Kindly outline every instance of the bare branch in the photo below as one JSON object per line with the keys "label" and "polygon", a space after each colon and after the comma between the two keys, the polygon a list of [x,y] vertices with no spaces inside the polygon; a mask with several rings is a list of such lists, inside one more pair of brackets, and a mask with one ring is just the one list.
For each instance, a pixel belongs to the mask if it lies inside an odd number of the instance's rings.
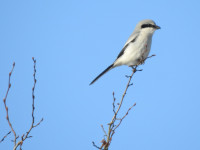
{"label": "bare branch", "polygon": [[35,95],[34,94],[36,82],[35,74],[36,76],[36,61],[33,56],[32,58],[34,65],[34,71],[33,76],[34,82],[32,90],[32,123],[29,130],[27,131],[25,137],[23,138],[22,139],[23,142],[28,136],[34,126],[35,117],[34,116],[35,105],[34,107],[35,100]]}
{"label": "bare branch", "polygon": [[116,99],[114,95],[114,91],[113,94],[113,109],[114,115],[116,113],[115,110],[115,103]]}
{"label": "bare branch", "polygon": [[115,131],[120,125],[124,119],[128,114],[131,109],[135,106],[136,106],[136,103],[134,103],[128,110],[124,116],[120,119],[116,119],[121,121],[115,126],[115,127],[112,132],[111,138],[114,134],[115,132]]}
{"label": "bare branch", "polygon": [[94,147],[95,147],[100,150],[101,150],[103,149],[99,147],[95,144],[94,140],[92,143]]}
{"label": "bare branch", "polygon": [[106,137],[107,135],[107,134],[102,124],[101,127],[105,135]]}
{"label": "bare branch", "polygon": [[23,142],[24,141],[20,141],[14,146],[13,150],[16,150],[19,145],[21,149]]}
{"label": "bare branch", "polygon": [[[138,64],[138,65],[134,66],[132,66],[132,74],[130,76],[126,75],[127,79],[128,77],[129,79],[124,92],[121,99],[120,103],[117,103],[118,107],[116,111],[115,108],[115,103],[116,99],[114,95],[114,91],[113,94],[113,103],[112,103],[114,115],[111,121],[108,125],[108,131],[107,138],[106,142],[103,138],[104,143],[102,145],[104,146],[99,147],[94,144],[94,142],[93,141],[93,146],[95,146],[95,147],[100,149],[104,147],[105,150],[108,150],[108,146],[109,147],[116,129],[120,126],[122,122],[128,114],[131,109],[135,106],[136,106],[136,103],[133,104],[127,111],[125,115],[121,118],[117,118],[117,116],[121,107],[123,103],[123,101],[129,87],[133,85],[133,83],[131,83],[131,80],[134,74],[138,71],[142,71],[142,69],[137,69],[139,65],[146,63],[145,62],[147,59],[152,57],[156,55],[152,55],[150,56],[145,59],[141,59],[141,60]],[[117,121],[120,121],[116,124],[118,125],[115,125]],[[105,129],[103,128],[104,133],[105,133]]]}
{"label": "bare branch", "polygon": [[39,124],[43,121],[43,117],[37,124],[33,126],[33,128],[37,127],[39,125],[41,125]]}
{"label": "bare branch", "polygon": [[150,58],[156,56],[154,53],[153,55],[149,56],[145,59],[145,61]]}
{"label": "bare branch", "polygon": [[99,147],[94,143],[96,142],[92,142],[93,146],[100,150],[105,150],[103,147],[107,144],[105,140],[104,139],[100,142],[102,143],[101,147]]}
{"label": "bare branch", "polygon": [[34,69],[33,76],[34,82],[32,90],[32,121],[31,125],[29,129],[26,133],[21,136],[21,140],[17,142],[17,140],[19,136],[17,136],[15,131],[10,121],[9,117],[8,108],[6,104],[6,102],[10,88],[11,88],[11,84],[10,82],[12,73],[14,69],[15,65],[15,63],[13,63],[13,66],[11,72],[9,74],[8,86],[6,94],[3,100],[6,112],[6,118],[11,129],[11,131],[6,134],[2,139],[0,142],[0,143],[12,132],[14,135],[14,140],[11,140],[14,142],[14,146],[13,150],[16,150],[18,147],[19,145],[20,150],[22,150],[22,146],[24,141],[28,138],[29,138],[33,137],[29,135],[33,128],[37,127],[43,120],[43,117],[36,125],[35,122],[35,118],[34,114],[35,106],[35,96],[34,91],[35,93],[36,80],[37,82],[36,77],[36,60],[33,58],[32,57],[34,64]]}
{"label": "bare branch", "polygon": [[34,126],[35,120],[34,114],[35,106],[35,95],[34,95],[36,83],[37,79],[36,81],[36,60],[34,58],[34,57],[32,58],[34,65],[34,71],[33,76],[34,82],[32,90],[32,121],[31,125],[29,129],[24,136],[23,134],[21,138],[21,139],[22,140],[17,143],[18,146],[17,146],[13,149],[16,150],[16,149],[20,144],[20,150],[21,148],[21,147],[23,143],[23,140],[24,142],[27,138],[31,138],[33,136],[29,136],[29,135],[33,128],[37,127],[43,120],[43,118],[35,125]]}
{"label": "bare branch", "polygon": [[[116,117],[121,107],[125,96],[128,89],[130,85],[131,80],[134,74],[137,70],[137,67],[139,66],[137,66],[133,67],[133,68],[131,76],[129,76],[129,79],[124,92],[122,96],[121,100],[118,106],[117,110],[114,115],[110,123],[109,124],[107,138],[107,144],[108,142],[107,146],[109,146],[111,141],[112,136],[113,136],[115,131],[113,130],[114,126],[114,122],[116,121]],[[108,147],[103,147],[106,149],[108,149]]]}
{"label": "bare branch", "polygon": [[10,127],[12,132],[13,132],[14,136],[14,146],[16,143],[17,136],[15,131],[14,128],[13,128],[9,118],[8,108],[6,104],[7,97],[10,89],[11,88],[11,84],[10,79],[11,81],[11,76],[13,72],[15,66],[15,62],[14,62],[10,73],[9,74],[8,86],[6,94],[3,100],[6,112],[6,118]]}
{"label": "bare branch", "polygon": [[0,141],[0,143],[4,141],[4,140],[11,132],[10,130]]}

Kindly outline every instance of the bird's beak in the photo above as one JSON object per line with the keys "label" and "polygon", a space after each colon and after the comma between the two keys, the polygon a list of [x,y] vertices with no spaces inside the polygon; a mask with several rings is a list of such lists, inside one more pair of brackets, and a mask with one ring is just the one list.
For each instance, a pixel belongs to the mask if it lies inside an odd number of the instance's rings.
{"label": "bird's beak", "polygon": [[156,29],[161,29],[161,27],[156,25],[155,26]]}

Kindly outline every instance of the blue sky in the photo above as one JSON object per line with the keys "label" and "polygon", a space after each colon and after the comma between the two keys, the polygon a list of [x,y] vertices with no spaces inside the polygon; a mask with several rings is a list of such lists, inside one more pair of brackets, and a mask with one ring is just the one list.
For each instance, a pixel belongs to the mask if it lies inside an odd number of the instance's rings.
{"label": "blue sky", "polygon": [[[6,115],[3,102],[7,87],[8,75],[14,61],[16,65],[12,77],[12,86],[7,101],[11,121],[16,132],[20,135],[28,130],[31,123],[31,91],[33,84],[33,63],[31,58],[35,57],[37,61],[37,82],[35,94],[36,98],[36,105],[35,116],[38,121],[43,117],[45,121],[31,132],[33,138],[25,141],[22,148],[31,150],[40,149],[62,149],[95,149],[92,145],[92,140],[99,144],[103,137],[103,133],[100,126],[102,123],[106,127],[113,115],[112,108],[112,94],[114,90],[118,101],[121,97],[127,82],[125,75],[131,74],[131,68],[124,66],[113,69],[91,86],[88,85],[97,75],[113,62],[138,22],[143,19],[152,19],[162,28],[154,34],[151,53],[157,55],[139,67],[144,70],[136,74],[133,79],[134,86],[130,87],[121,110],[121,116],[133,103],[137,103],[136,107],[130,113],[114,135],[110,150],[122,149],[131,150],[161,150],[175,150],[179,149],[186,150],[190,149],[195,150],[200,150],[200,108],[200,100],[199,89],[200,81],[199,60],[200,50],[199,46],[200,4],[198,0],[184,1],[174,1],[170,0],[166,1],[147,0],[139,1],[97,1],[81,0],[69,1],[60,0],[42,1],[38,0],[32,1],[2,1],[0,3],[0,71],[0,124],[0,137],[2,137],[10,130],[6,120]],[[12,149],[13,144],[11,140],[13,136],[9,136],[0,146],[2,150]]]}

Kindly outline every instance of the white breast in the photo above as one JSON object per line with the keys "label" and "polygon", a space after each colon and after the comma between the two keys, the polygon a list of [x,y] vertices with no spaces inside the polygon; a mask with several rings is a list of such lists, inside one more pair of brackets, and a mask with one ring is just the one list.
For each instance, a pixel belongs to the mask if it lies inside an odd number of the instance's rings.
{"label": "white breast", "polygon": [[129,44],[124,52],[124,54],[116,60],[114,64],[115,66],[126,65],[131,66],[138,65],[138,64],[141,59],[145,59],[148,55],[150,51],[152,38],[152,34],[146,33],[148,32],[144,32],[140,33],[135,42],[133,42]]}

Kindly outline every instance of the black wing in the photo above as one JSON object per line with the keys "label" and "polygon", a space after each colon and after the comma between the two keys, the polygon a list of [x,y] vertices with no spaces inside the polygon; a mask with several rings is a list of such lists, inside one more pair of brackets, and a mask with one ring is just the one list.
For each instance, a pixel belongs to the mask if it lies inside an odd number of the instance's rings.
{"label": "black wing", "polygon": [[123,55],[125,51],[129,44],[135,42],[138,36],[135,37],[135,38],[125,45],[117,57],[117,59]]}

